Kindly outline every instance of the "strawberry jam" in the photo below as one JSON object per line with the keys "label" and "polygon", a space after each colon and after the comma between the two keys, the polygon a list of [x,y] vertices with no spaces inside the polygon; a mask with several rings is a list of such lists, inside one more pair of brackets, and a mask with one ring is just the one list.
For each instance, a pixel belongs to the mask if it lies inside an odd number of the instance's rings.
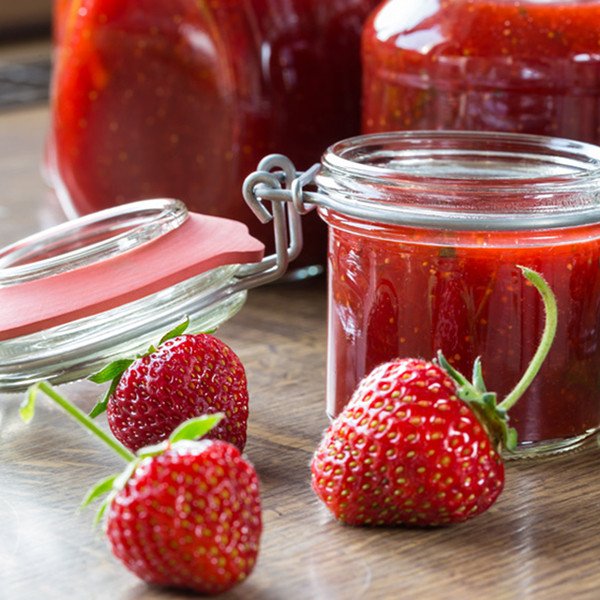
{"label": "strawberry jam", "polygon": [[[285,150],[301,169],[317,161],[322,149],[337,139],[358,133],[360,84],[359,37],[362,23],[377,0],[350,0],[326,2],[311,0],[251,0],[241,3],[236,0],[55,0],[56,62],[53,86],[52,120],[47,173],[69,213],[85,214],[107,207],[149,197],[173,197],[183,200],[191,210],[245,221],[258,238],[269,234],[268,228],[263,228],[244,204],[240,191],[245,175],[254,169],[264,153]],[[325,230],[314,215],[306,227],[305,263],[320,262],[325,252]]]}
{"label": "strawberry jam", "polygon": [[363,39],[364,89],[363,127],[366,132],[418,129],[490,130],[555,135],[598,143],[600,139],[600,55],[598,51],[598,33],[600,26],[600,0],[423,0],[416,2],[389,0],[376,11],[366,25]]}
{"label": "strawberry jam", "polygon": [[516,265],[531,267],[544,276],[556,294],[559,312],[557,336],[541,371],[509,416],[519,435],[520,449],[539,453],[562,450],[576,445],[600,426],[600,212],[593,202],[600,189],[600,148],[568,141],[532,136],[409,132],[357,138],[336,144],[325,154],[318,185],[336,205],[324,201],[319,211],[329,225],[329,349],[328,412],[333,417],[345,406],[360,379],[377,365],[396,357],[433,358],[440,348],[450,363],[469,376],[476,356],[481,356],[486,385],[502,399],[522,377],[537,347],[544,325],[544,307],[535,289],[526,282]]}

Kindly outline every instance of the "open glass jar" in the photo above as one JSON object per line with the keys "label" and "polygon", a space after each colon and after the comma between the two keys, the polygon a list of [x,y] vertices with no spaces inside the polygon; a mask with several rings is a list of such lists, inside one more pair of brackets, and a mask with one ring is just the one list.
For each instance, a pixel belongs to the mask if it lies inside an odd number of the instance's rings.
{"label": "open glass jar", "polygon": [[[523,278],[517,265],[529,266],[543,275],[556,293],[559,310],[558,329],[553,347],[534,383],[511,412],[511,424],[518,430],[520,455],[551,453],[576,447],[600,427],[600,147],[562,139],[512,134],[455,132],[406,132],[356,137],[332,145],[323,156],[322,163],[293,184],[289,199],[302,211],[315,204],[329,227],[329,321],[327,411],[332,418],[344,407],[360,379],[379,363],[402,355],[432,359],[439,348],[460,371],[470,373],[474,359],[481,355],[486,384],[502,398],[520,378],[537,348],[544,322],[543,305],[536,291]],[[270,192],[248,180],[246,188],[260,198],[282,197],[282,191]],[[319,191],[302,191],[302,185],[315,175]]]}
{"label": "open glass jar", "polygon": [[[87,376],[116,358],[144,351],[168,330],[188,317],[193,331],[211,330],[235,314],[242,307],[249,289],[279,278],[299,252],[301,241],[297,214],[278,204],[272,208],[276,254],[264,257],[264,245],[249,234],[247,226],[237,221],[188,212],[180,200],[156,199],[122,205],[73,220],[29,237],[0,250],[0,392],[17,392],[42,379],[55,383],[69,382]],[[274,163],[267,161],[261,164],[268,170]],[[270,178],[271,185],[279,185],[279,180]]]}

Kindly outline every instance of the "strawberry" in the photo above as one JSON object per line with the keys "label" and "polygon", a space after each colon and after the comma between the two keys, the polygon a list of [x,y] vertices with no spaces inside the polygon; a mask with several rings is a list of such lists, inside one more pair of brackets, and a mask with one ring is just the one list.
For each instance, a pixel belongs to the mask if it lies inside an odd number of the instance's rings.
{"label": "strawberry", "polygon": [[179,424],[192,417],[219,412],[226,416],[208,436],[230,442],[242,451],[245,445],[248,414],[248,394],[245,370],[238,356],[224,342],[209,334],[184,335],[187,321],[163,337],[159,344],[135,360],[122,359],[112,363],[89,379],[97,383],[112,382],[105,397],[90,413],[95,417],[106,409],[109,426],[115,437],[132,451],[163,441]]}
{"label": "strawberry", "polygon": [[85,498],[84,506],[108,492],[99,510],[98,519],[104,518],[106,532],[113,554],[133,573],[148,583],[187,589],[204,594],[214,594],[224,592],[245,579],[252,571],[257,556],[262,526],[258,480],[255,470],[242,456],[236,447],[226,442],[215,440],[194,441],[217,425],[222,415],[213,415],[191,419],[174,430],[168,439],[160,444],[142,449],[135,455],[97,428],[90,418],[59,395],[49,384],[42,382],[33,387],[21,411],[24,420],[30,420],[33,415],[35,397],[40,390],[60,404],[75,418],[89,428],[129,462],[126,468],[120,475],[108,477],[96,485]]}
{"label": "strawberry", "polygon": [[252,570],[257,556],[261,527],[261,519],[257,477],[253,468],[242,458],[238,449],[226,442],[206,440],[198,442],[173,444],[160,455],[143,458],[123,487],[116,492],[107,510],[106,531],[114,555],[131,571],[146,582],[160,585],[183,587],[203,593],[221,593],[246,578]]}
{"label": "strawberry", "polygon": [[487,509],[496,499],[503,487],[504,469],[499,455],[474,413],[458,396],[455,383],[439,366],[422,360],[401,359],[378,366],[362,381],[350,403],[330,427],[312,462],[313,488],[337,518],[349,524],[373,524],[408,523],[420,525],[446,523],[464,520]]}
{"label": "strawberry", "polygon": [[557,309],[553,294],[541,275],[522,267],[523,274],[538,290],[545,302],[546,326],[537,351],[521,380],[503,402],[498,405],[495,394],[486,390],[479,359],[475,360],[472,383],[452,367],[439,352],[437,364],[418,359],[398,359],[378,366],[360,383],[349,403],[327,430],[311,461],[312,486],[317,495],[337,519],[351,525],[385,525],[406,524],[424,526],[461,522],[482,513],[495,503],[504,486],[504,467],[500,452],[505,447],[509,452],[516,447],[516,432],[508,426],[507,413],[533,380],[548,352],[555,334]]}

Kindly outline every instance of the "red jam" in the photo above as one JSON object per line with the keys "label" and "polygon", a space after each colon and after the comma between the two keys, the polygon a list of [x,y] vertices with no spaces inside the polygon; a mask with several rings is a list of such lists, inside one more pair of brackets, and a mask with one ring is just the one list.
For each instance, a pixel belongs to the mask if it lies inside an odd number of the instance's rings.
{"label": "red jam", "polygon": [[[469,377],[476,357],[481,355],[486,385],[502,399],[521,378],[538,345],[545,322],[543,304],[536,290],[523,278],[517,265],[527,266],[543,274],[556,295],[559,310],[558,329],[552,349],[533,384],[510,413],[511,424],[517,428],[520,444],[529,445],[584,437],[600,425],[600,213],[595,222],[570,227],[565,217],[564,226],[517,228],[522,219],[545,217],[529,205],[542,202],[564,183],[558,171],[538,180],[519,172],[519,163],[510,163],[506,177],[496,174],[489,180],[471,164],[456,162],[454,181],[445,170],[438,188],[428,187],[431,182],[419,176],[419,160],[427,163],[430,147],[456,148],[450,134],[448,138],[430,141],[421,155],[416,152],[398,178],[406,178],[396,188],[389,171],[378,180],[374,170],[367,181],[351,174],[333,174],[335,185],[321,184],[326,193],[335,194],[342,189],[359,204],[379,198],[379,205],[401,203],[416,215],[434,210],[448,223],[436,227],[390,224],[343,215],[339,210],[320,209],[330,231],[329,254],[329,322],[328,413],[335,417],[347,402],[361,378],[380,363],[398,357],[420,357],[431,360],[440,348],[451,363]],[[386,139],[358,138],[356,156],[372,165],[402,169],[402,157],[396,162],[386,154]],[[501,212],[518,203],[520,208],[507,218],[507,231],[496,231],[488,213]],[[588,193],[582,188],[547,201],[546,211],[552,211],[551,202],[560,202],[563,209]],[[481,225],[466,230],[454,224],[450,216],[457,210]],[[519,150],[528,159],[528,137]],[[598,173],[590,184],[597,192],[600,180]],[[410,135],[415,148],[425,140]],[[544,172],[543,157],[537,165],[538,173]],[[512,168],[518,178],[509,186]],[[519,176],[524,190],[521,197]]]}
{"label": "red jam", "polygon": [[359,380],[377,365],[398,356],[433,358],[440,347],[453,366],[469,375],[475,358],[481,354],[487,387],[504,397],[521,377],[533,355],[544,325],[543,308],[536,291],[525,284],[516,265],[528,266],[542,273],[555,291],[561,311],[555,345],[526,397],[511,410],[511,424],[517,428],[520,440],[530,442],[573,437],[600,424],[599,378],[600,354],[600,226],[583,232],[561,232],[560,240],[543,234],[536,247],[526,247],[531,242],[521,233],[504,236],[505,247],[485,247],[482,234],[465,233],[454,236],[453,245],[431,244],[431,230],[418,233],[405,228],[383,231],[374,227],[370,233],[347,224],[338,229],[338,220],[331,217],[331,292],[334,304],[330,325],[333,351],[332,414],[337,414],[349,399]]}
{"label": "red jam", "polygon": [[[317,161],[324,147],[336,140],[359,131],[360,68],[358,47],[361,24],[377,0],[351,0],[328,2],[309,0],[216,0],[204,3],[191,0],[56,0],[56,66],[53,87],[53,117],[48,156],[50,177],[64,205],[81,214],[147,197],[174,197],[183,200],[191,210],[245,221],[257,237],[268,235],[243,202],[240,191],[244,176],[255,169],[259,159],[270,152],[285,152],[303,169]],[[324,253],[325,237],[323,226],[314,215],[307,226],[305,264],[318,262]]]}
{"label": "red jam", "polygon": [[489,130],[552,135],[600,143],[600,55],[599,51],[600,5],[599,0],[423,0],[416,2],[389,0],[374,13],[366,24],[363,39],[364,89],[363,128],[365,132],[424,129]]}

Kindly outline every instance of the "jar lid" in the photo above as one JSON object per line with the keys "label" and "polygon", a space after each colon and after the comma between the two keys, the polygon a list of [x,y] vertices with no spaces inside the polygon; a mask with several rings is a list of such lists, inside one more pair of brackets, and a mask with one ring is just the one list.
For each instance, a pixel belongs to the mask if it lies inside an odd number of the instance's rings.
{"label": "jar lid", "polygon": [[229,219],[190,213],[181,202],[167,198],[132,203],[103,211],[65,223],[27,238],[0,250],[0,391],[18,391],[43,377],[57,383],[81,378],[116,357],[144,349],[187,315],[194,328],[213,328],[237,311],[243,303],[247,288],[253,285],[253,276],[242,284],[244,265],[251,265],[250,273],[259,272],[265,246],[249,234],[246,225]]}

